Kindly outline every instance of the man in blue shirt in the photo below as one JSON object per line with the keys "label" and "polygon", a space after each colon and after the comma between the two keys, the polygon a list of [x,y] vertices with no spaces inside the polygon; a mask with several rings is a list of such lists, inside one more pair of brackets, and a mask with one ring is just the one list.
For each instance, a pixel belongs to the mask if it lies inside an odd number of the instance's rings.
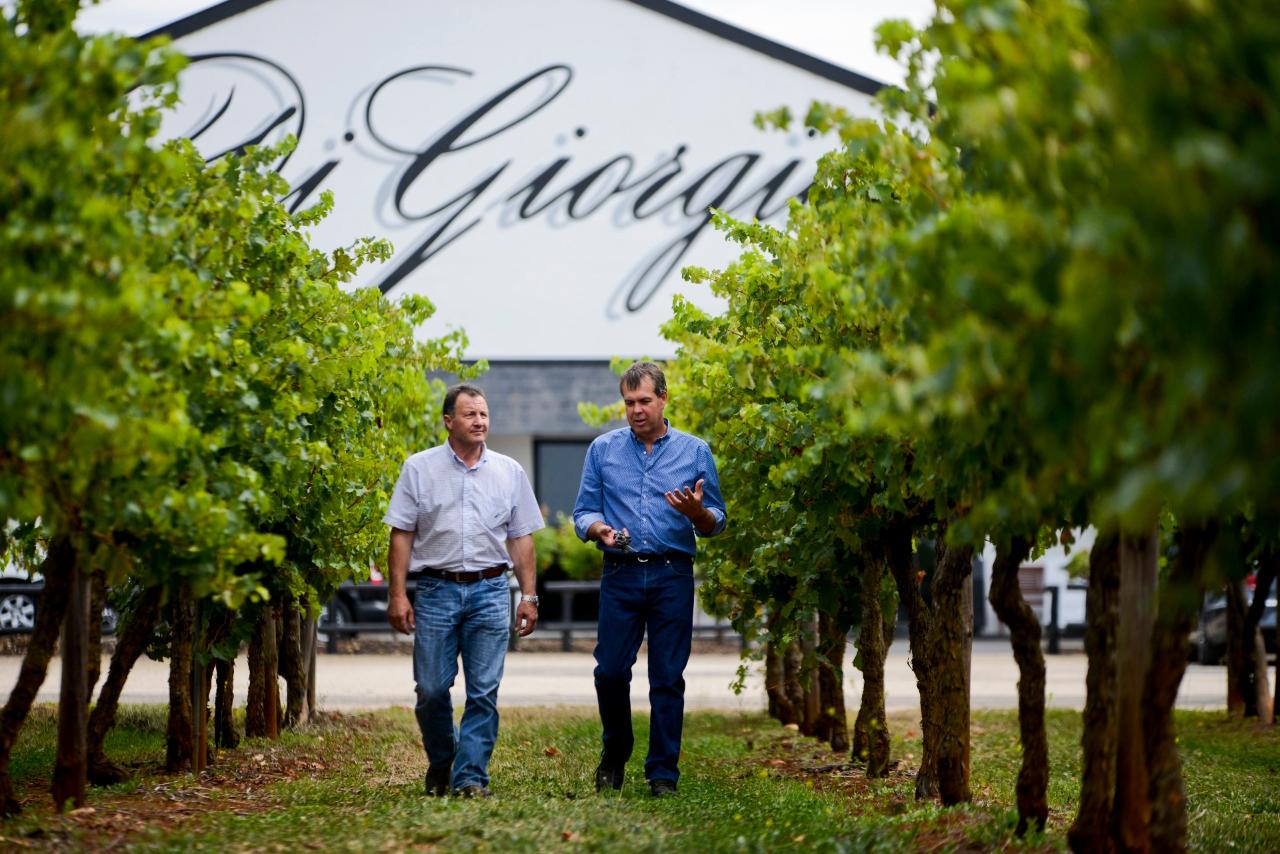
{"label": "man in blue shirt", "polygon": [[629,692],[633,665],[647,629],[651,724],[645,774],[654,797],[675,795],[682,733],[685,682],[682,676],[690,654],[693,616],[695,534],[709,536],[722,532],[727,520],[713,457],[705,441],[671,428],[663,414],[667,400],[666,378],[657,364],[639,361],[625,372],[619,384],[629,426],[596,437],[588,450],[573,516],[577,535],[585,541],[596,541],[605,554],[600,600],[595,682],[603,731],[603,749],[595,777],[596,790],[622,787],[624,767],[634,748]]}

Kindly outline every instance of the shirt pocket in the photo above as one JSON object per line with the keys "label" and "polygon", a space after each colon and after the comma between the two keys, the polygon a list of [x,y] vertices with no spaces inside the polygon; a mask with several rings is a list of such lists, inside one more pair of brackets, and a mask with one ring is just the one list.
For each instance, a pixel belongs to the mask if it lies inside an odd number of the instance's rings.
{"label": "shirt pocket", "polygon": [[489,497],[484,499],[481,503],[481,510],[485,524],[491,530],[505,529],[511,518],[512,508],[509,503],[503,500]]}

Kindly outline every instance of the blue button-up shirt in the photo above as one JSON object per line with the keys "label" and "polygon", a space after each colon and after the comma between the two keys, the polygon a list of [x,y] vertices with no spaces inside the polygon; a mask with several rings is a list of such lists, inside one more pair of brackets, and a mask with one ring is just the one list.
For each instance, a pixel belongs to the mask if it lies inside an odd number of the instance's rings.
{"label": "blue button-up shirt", "polygon": [[[652,452],[646,453],[645,445],[628,426],[596,437],[587,453],[573,515],[576,533],[585,541],[588,529],[598,520],[618,531],[626,528],[631,536],[630,551],[642,553],[680,552],[692,556],[695,552],[695,529],[691,521],[668,503],[665,492],[695,487],[698,480],[703,480],[703,503],[716,519],[711,535],[720,533],[726,525],[726,514],[714,461],[709,447],[703,440],[668,426],[666,434],[654,442]],[[607,552],[621,553],[601,546]]]}

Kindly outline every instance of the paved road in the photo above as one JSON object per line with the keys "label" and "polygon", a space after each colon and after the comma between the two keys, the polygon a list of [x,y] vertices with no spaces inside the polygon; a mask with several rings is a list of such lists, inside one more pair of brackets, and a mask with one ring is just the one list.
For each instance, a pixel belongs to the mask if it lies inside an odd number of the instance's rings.
{"label": "paved road", "polygon": [[[346,710],[411,705],[413,692],[408,654],[320,655],[318,659],[318,698],[322,708]],[[499,701],[505,705],[595,705],[590,653],[515,652],[509,655]],[[752,662],[744,691],[736,696],[729,688],[740,662],[735,655],[697,654],[686,671],[687,707],[753,710],[764,708],[762,664]],[[974,708],[1016,708],[1017,669],[1006,641],[981,641],[974,644],[972,691]],[[1086,660],[1079,652],[1047,657],[1047,697],[1050,707],[1082,709],[1084,705]],[[1225,668],[1189,664],[1178,697],[1179,708],[1225,708]],[[918,694],[907,661],[905,641],[893,644],[886,666],[887,702],[891,710],[918,709]],[[143,658],[129,677],[123,700],[129,703],[166,703],[168,666]],[[0,686],[6,699],[17,677],[22,658],[0,655]],[[638,709],[647,706],[646,660],[642,657],[636,666],[634,700]],[[38,700],[56,701],[60,675],[60,661],[55,658]],[[243,658],[236,666],[236,695],[242,702],[247,690],[247,666]],[[846,677],[846,697],[854,708],[862,685],[859,672]],[[463,701],[460,676],[455,691],[456,703]]]}

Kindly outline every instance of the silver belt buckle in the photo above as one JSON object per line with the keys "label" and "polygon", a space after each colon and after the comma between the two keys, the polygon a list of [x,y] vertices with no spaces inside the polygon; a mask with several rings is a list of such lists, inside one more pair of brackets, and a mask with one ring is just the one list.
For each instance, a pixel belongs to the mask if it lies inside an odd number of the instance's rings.
{"label": "silver belt buckle", "polygon": [[636,561],[643,564],[651,562],[651,557],[636,555]]}

